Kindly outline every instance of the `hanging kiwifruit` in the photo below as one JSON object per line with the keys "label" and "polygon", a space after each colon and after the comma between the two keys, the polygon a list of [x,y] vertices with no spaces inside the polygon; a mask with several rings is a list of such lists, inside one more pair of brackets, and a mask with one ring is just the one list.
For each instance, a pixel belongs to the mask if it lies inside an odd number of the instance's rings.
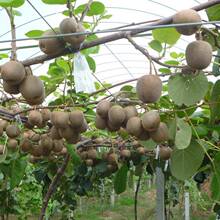
{"label": "hanging kiwifruit", "polygon": [[[78,36],[74,36],[71,38],[71,42],[70,43],[73,48],[78,49],[79,49],[81,45],[84,41],[86,37],[86,35],[76,35]],[[85,30],[82,24],[83,23],[79,23],[77,24],[77,28],[76,32],[78,33],[81,32],[85,32]]]}
{"label": "hanging kiwifruit", "polygon": [[99,113],[99,116],[103,118],[107,118],[108,116],[108,112],[111,107],[111,102],[107,100],[104,100],[100,102],[97,104],[96,111],[98,115]]}
{"label": "hanging kiwifruit", "polygon": [[10,138],[9,140],[8,138],[7,145],[7,146],[9,149],[16,150],[16,149],[18,145],[18,141],[16,139]]}
{"label": "hanging kiwifruit", "polygon": [[159,152],[159,156],[162,160],[166,160],[170,159],[172,151],[173,150],[169,147],[163,146],[161,146]]}
{"label": "hanging kiwifruit", "polygon": [[205,41],[200,40],[196,41],[189,43],[186,49],[185,54],[187,65],[194,69],[202,70],[209,66],[210,62],[211,64],[212,56],[212,49],[211,45],[207,42]]}
{"label": "hanging kiwifruit", "polygon": [[115,153],[111,153],[109,154],[107,159],[108,163],[113,164],[117,164],[118,159],[118,155]]}
{"label": "hanging kiwifruit", "polygon": [[87,152],[87,157],[90,159],[96,159],[97,157],[97,151],[94,149],[89,149]]}
{"label": "hanging kiwifruit", "polygon": [[36,157],[39,157],[43,155],[43,147],[39,145],[33,145],[31,149],[30,154]]}
{"label": "hanging kiwifruit", "polygon": [[39,142],[41,137],[40,134],[35,133],[29,137],[30,140],[34,142]]}
{"label": "hanging kiwifruit", "polygon": [[55,111],[51,113],[51,122],[55,127],[60,128],[64,128],[68,127],[69,123],[69,114],[67,112]]}
{"label": "hanging kiwifruit", "polygon": [[153,131],[157,130],[158,127],[160,123],[160,116],[158,112],[156,111],[151,110],[151,111],[144,113],[141,118],[142,123],[143,127],[146,131]]}
{"label": "hanging kiwifruit", "polygon": [[50,137],[45,135],[44,137],[42,134],[40,141],[39,140],[39,145],[43,147],[44,148],[46,148],[51,151],[53,148],[53,141]]}
{"label": "hanging kiwifruit", "polygon": [[114,132],[119,130],[121,126],[122,125],[114,125],[111,123],[112,122],[108,120],[107,123],[107,128],[110,132]]}
{"label": "hanging kiwifruit", "polygon": [[126,116],[125,115],[124,109],[120,106],[118,105],[114,105],[116,106],[112,106],[109,110],[108,114],[108,118],[112,125],[118,126],[123,124],[124,121]]}
{"label": "hanging kiwifruit", "polygon": [[168,141],[169,137],[169,133],[168,128],[166,124],[162,122],[160,122],[158,129],[156,131],[150,132],[150,135],[153,140],[157,143],[159,143],[163,142]]}
{"label": "hanging kiwifruit", "polygon": [[104,130],[107,126],[107,124],[106,119],[103,118],[98,115],[100,114],[96,114],[95,121],[95,125],[97,129],[99,129]]}
{"label": "hanging kiwifruit", "polygon": [[20,135],[20,131],[17,125],[10,124],[12,125],[8,125],[6,129],[6,133],[9,138],[15,138],[19,136]]}
{"label": "hanging kiwifruit", "polygon": [[63,140],[53,140],[53,151],[56,153],[61,152],[64,147],[64,145]]}
{"label": "hanging kiwifruit", "polygon": [[161,95],[162,89],[162,82],[160,78],[156,75],[145,75],[141,77],[140,77],[137,82],[136,87],[137,94],[139,99],[145,103],[154,103],[158,101]]}
{"label": "hanging kiwifruit", "polygon": [[137,110],[135,106],[127,106],[124,108],[125,114],[125,122],[127,122],[131,117],[138,116],[138,114]]}
{"label": "hanging kiwifruit", "polygon": [[136,149],[138,154],[143,155],[147,152],[146,151],[144,147],[139,147]]}
{"label": "hanging kiwifruit", "polygon": [[130,150],[126,149],[124,149],[120,151],[120,153],[121,157],[126,158],[130,158],[131,156],[131,154]]}
{"label": "hanging kiwifruit", "polygon": [[19,87],[19,90],[24,98],[25,98],[28,103],[30,104],[34,103],[33,105],[41,104],[44,100],[45,91],[43,83],[38,77],[31,75],[26,77]]}
{"label": "hanging kiwifruit", "polygon": [[50,120],[51,115],[51,111],[50,110],[45,108],[46,109],[42,109],[41,112],[42,118],[44,122],[46,122]]}
{"label": "hanging kiwifruit", "polygon": [[61,139],[62,138],[59,133],[58,128],[57,128],[54,126],[53,125],[50,131],[50,135],[52,139],[57,140]]}
{"label": "hanging kiwifruit", "polygon": [[33,146],[31,141],[27,138],[23,138],[20,143],[20,147],[21,151],[26,152],[27,152],[31,151],[32,147]]}
{"label": "hanging kiwifruit", "polygon": [[[191,23],[198,23],[202,21],[200,16],[197,11],[196,11],[192,9],[187,9],[177,12],[173,17],[173,22],[174,24]],[[176,29],[180,34],[187,35],[191,35],[197,32],[199,29],[201,25],[199,24],[200,25],[186,26],[176,27]]]}
{"label": "hanging kiwifruit", "polygon": [[6,120],[0,119],[0,126],[3,130],[4,131],[5,131],[8,125],[8,122]]}
{"label": "hanging kiwifruit", "polygon": [[79,154],[81,159],[84,160],[88,159],[88,155],[87,151],[84,151]]}
{"label": "hanging kiwifruit", "polygon": [[8,83],[8,84],[13,85],[18,85],[22,82],[25,77],[25,69],[22,63],[17,61],[9,61],[1,66],[1,75],[2,79]]}
{"label": "hanging kiwifruit", "polygon": [[75,128],[76,132],[83,133],[87,131],[88,127],[87,121],[84,119],[86,118],[84,118],[82,126],[77,129],[76,130]]}
{"label": "hanging kiwifruit", "polygon": [[143,129],[143,131],[141,133],[138,137],[139,140],[144,140],[142,141],[146,140],[145,141],[150,139],[150,135],[149,132]]}
{"label": "hanging kiwifruit", "polygon": [[18,94],[20,93],[19,88],[19,86],[17,85],[12,85],[3,80],[3,87],[4,91],[10,94],[15,94],[13,95]]}
{"label": "hanging kiwifruit", "polygon": [[91,159],[87,159],[85,160],[86,166],[93,166],[93,160]]}
{"label": "hanging kiwifruit", "polygon": [[29,124],[33,125],[33,126],[37,125],[35,126],[40,126],[42,124],[43,120],[41,113],[37,110],[33,110],[29,112],[28,116],[28,120]]}
{"label": "hanging kiwifruit", "polygon": [[143,128],[141,123],[141,119],[138,117],[131,117],[128,121],[126,125],[126,129],[128,133],[137,137],[142,134]]}
{"label": "hanging kiwifruit", "polygon": [[69,119],[71,127],[72,127],[76,129],[80,128],[83,125],[84,121],[84,115],[82,111],[79,110],[75,110],[69,113]]}
{"label": "hanging kiwifruit", "polygon": [[[39,44],[39,46],[42,52],[49,55],[56,55],[62,52],[65,48],[65,43],[62,38],[59,37],[56,37],[52,38],[40,39]],[[60,31],[56,29],[55,30],[51,30],[45,31],[43,35],[41,36],[46,37],[55,35],[60,34]]]}

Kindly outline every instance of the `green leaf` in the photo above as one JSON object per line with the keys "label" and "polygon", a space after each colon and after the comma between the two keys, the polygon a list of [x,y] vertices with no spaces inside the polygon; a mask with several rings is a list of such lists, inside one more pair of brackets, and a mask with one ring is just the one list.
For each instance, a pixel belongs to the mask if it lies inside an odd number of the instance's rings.
{"label": "green leaf", "polygon": [[220,183],[220,173],[218,172],[216,173],[214,173],[211,180],[211,184],[210,188],[212,193],[212,199],[220,201],[220,187],[219,189]]}
{"label": "green leaf", "polygon": [[204,152],[202,148],[198,142],[194,140],[192,140],[190,144],[186,149],[181,149],[183,150],[176,149],[172,152],[171,159],[171,164],[170,166],[172,175],[178,179],[181,180],[186,180],[194,175],[202,163],[204,156]]}
{"label": "green leaf", "polygon": [[0,60],[6,58],[10,57],[7,55],[9,54],[0,54]]}
{"label": "green leaf", "polygon": [[81,159],[76,153],[73,145],[72,144],[68,144],[66,145],[67,149],[67,150],[70,155],[72,159],[73,164],[76,165],[80,165],[81,163]]}
{"label": "green leaf", "polygon": [[218,49],[217,53],[217,57],[215,57],[212,69],[212,73],[216,76],[219,76],[220,74],[220,49]]}
{"label": "green leaf", "polygon": [[215,21],[220,20],[220,5],[218,4],[216,5],[211,7],[207,9],[206,10],[207,15],[209,19],[209,21]]}
{"label": "green leaf", "polygon": [[1,154],[0,157],[0,163],[4,162],[7,156],[7,151],[8,153],[7,148],[6,146],[4,153],[5,154]]}
{"label": "green leaf", "polygon": [[25,0],[0,0],[0,6],[3,7],[17,7],[15,8],[22,6],[24,4]]}
{"label": "green leaf", "polygon": [[217,120],[220,118],[220,110],[219,112],[220,106],[220,80],[219,80],[217,81],[216,81],[214,85],[212,90],[210,99],[210,103],[213,103],[211,104],[210,105],[210,123],[212,124]]}
{"label": "green leaf", "polygon": [[[46,4],[67,4],[67,0],[42,0],[42,2],[44,2]],[[74,2],[76,0],[71,0],[71,2]]]}
{"label": "green leaf", "polygon": [[117,172],[114,179],[114,188],[116,193],[119,194],[125,191],[126,189],[127,182],[127,178],[128,168],[126,164],[124,164]]}
{"label": "green leaf", "polygon": [[174,45],[179,39],[181,35],[177,32],[175,28],[165,28],[163,29],[156,29],[152,31],[153,38],[158,41],[162,43],[165,43],[170,45]]}
{"label": "green leaf", "polygon": [[156,40],[152,40],[149,44],[150,47],[154,50],[160,53],[163,49],[162,45],[161,45],[160,41]]}
{"label": "green leaf", "polygon": [[94,59],[90,56],[86,56],[86,59],[92,72],[94,73],[96,70],[96,63]]}
{"label": "green leaf", "polygon": [[206,76],[202,73],[199,74],[195,76],[191,76],[177,75],[169,77],[168,86],[168,93],[173,102],[178,105],[182,105],[184,104],[188,106],[195,104],[199,101],[203,99],[208,89],[208,80]]}
{"label": "green leaf", "polygon": [[155,143],[152,139],[150,139],[146,141],[139,141],[140,144],[147,149],[155,149],[156,145],[157,147],[157,143]]}
{"label": "green leaf", "polygon": [[170,74],[171,72],[172,71],[168,68],[159,68],[159,71],[162,73],[166,74]]}
{"label": "green leaf", "polygon": [[169,135],[169,139],[174,141],[175,140],[176,132],[177,129],[175,128],[177,127],[176,118],[173,119],[169,121],[168,120],[167,126],[168,124]]}
{"label": "green leaf", "polygon": [[87,14],[87,16],[90,16],[99,15],[103,13],[104,13],[105,9],[105,5],[102,3],[98,1],[95,1],[91,4],[90,9]]}
{"label": "green leaf", "polygon": [[32,30],[24,34],[26,35],[26,36],[31,38],[34,37],[39,37],[45,32],[41,30]]}
{"label": "green leaf", "polygon": [[10,187],[12,189],[18,185],[21,181],[25,173],[26,165],[27,167],[27,162],[26,158],[22,157],[24,158],[19,158],[13,161],[12,167],[11,170]]}
{"label": "green leaf", "polygon": [[22,16],[22,13],[20,11],[16,10],[12,10],[13,15],[16,16]]}
{"label": "green leaf", "polygon": [[188,147],[191,141],[192,134],[192,130],[190,126],[182,119],[179,119],[178,117],[177,122],[177,130],[175,140],[175,145],[177,149],[184,149]]}

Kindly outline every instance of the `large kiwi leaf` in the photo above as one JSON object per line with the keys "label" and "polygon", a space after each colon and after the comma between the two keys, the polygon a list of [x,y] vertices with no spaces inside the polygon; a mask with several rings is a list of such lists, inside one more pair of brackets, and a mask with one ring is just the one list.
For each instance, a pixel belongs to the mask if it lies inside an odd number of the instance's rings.
{"label": "large kiwi leaf", "polygon": [[[46,4],[67,4],[67,1],[65,0],[42,0],[42,2],[44,2]],[[71,0],[72,2],[74,1],[72,0]]]}
{"label": "large kiwi leaf", "polygon": [[175,145],[177,149],[184,149],[188,147],[191,141],[192,134],[192,130],[190,126],[182,119],[179,119],[178,117],[177,122],[177,129],[175,139]]}
{"label": "large kiwi leaf", "polygon": [[206,11],[209,21],[215,21],[220,20],[220,5],[218,4],[216,5],[211,7],[207,9],[206,10]]}
{"label": "large kiwi leaf", "polygon": [[183,105],[184,103],[187,107],[188,106],[195,104],[204,98],[208,89],[208,80],[206,76],[202,73],[199,73],[201,74],[187,76],[179,74],[179,75],[172,76],[169,78],[168,85],[168,93],[173,102],[178,105]]}
{"label": "large kiwi leaf", "polygon": [[116,193],[119,194],[125,191],[126,189],[127,182],[127,178],[128,168],[126,164],[124,164],[117,172],[114,179],[114,188]]}
{"label": "large kiwi leaf", "polygon": [[[220,201],[220,187],[219,189],[220,181],[220,171],[217,169],[216,169],[212,176],[210,188],[212,195],[212,199]],[[217,153],[214,158],[214,164],[216,168],[220,166],[220,153]]]}
{"label": "large kiwi leaf", "polygon": [[22,6],[24,4],[25,0],[0,0],[0,6],[3,7],[17,7],[15,8]]}
{"label": "large kiwi leaf", "polygon": [[175,149],[172,153],[171,158],[171,162],[170,167],[172,175],[178,179],[183,181],[186,180],[194,175],[202,163],[204,156],[204,151],[201,146],[197,141],[193,140],[192,140],[189,146],[185,149]]}

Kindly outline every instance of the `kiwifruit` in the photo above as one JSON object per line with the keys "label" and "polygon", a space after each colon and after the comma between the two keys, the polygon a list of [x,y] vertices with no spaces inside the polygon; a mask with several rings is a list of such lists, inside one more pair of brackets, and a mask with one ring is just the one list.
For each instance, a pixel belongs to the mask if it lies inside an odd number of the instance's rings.
{"label": "kiwifruit", "polygon": [[[62,52],[65,48],[65,43],[62,38],[58,37],[53,37],[55,38],[40,39],[39,44],[39,46],[42,52],[49,55],[56,55]],[[48,30],[44,32],[43,37],[56,35],[61,33],[60,32],[58,29],[55,29],[55,33],[54,30]]]}
{"label": "kiwifruit", "polygon": [[65,138],[69,144],[70,143],[74,144],[76,143],[80,140],[80,136],[78,132],[77,132],[72,128],[69,126],[65,128],[63,128],[58,130],[61,137]]}
{"label": "kiwifruit", "polygon": [[102,137],[98,137],[93,140],[96,144],[103,144],[104,143],[104,139]]}
{"label": "kiwifruit", "polygon": [[57,153],[62,151],[63,147],[64,149],[64,144],[62,140],[53,140],[53,151]]}
{"label": "kiwifruit", "polygon": [[[60,30],[61,33],[64,34],[75,33],[77,31],[77,27],[78,25],[75,19],[76,18],[71,17],[73,18],[66,18],[63,20],[61,22],[59,26]],[[64,40],[69,43],[71,44],[72,40],[72,37],[74,40],[75,36],[64,36]]]}
{"label": "kiwifruit", "polygon": [[50,131],[50,135],[52,139],[57,140],[61,139],[62,137],[61,138],[59,131],[57,130],[59,129],[54,126],[52,126]]}
{"label": "kiwifruit", "polygon": [[[191,23],[198,23],[202,21],[200,16],[197,11],[196,11],[192,9],[187,9],[177,12],[173,17],[173,22],[174,24]],[[185,25],[187,26],[176,27],[176,29],[180,34],[187,35],[191,35],[197,32],[199,29],[201,25],[197,25],[189,26]]]}
{"label": "kiwifruit", "polygon": [[79,128],[83,125],[84,121],[84,115],[82,111],[78,110],[75,110],[69,113],[69,119],[71,127],[75,128],[75,129]]}
{"label": "kiwifruit", "polygon": [[19,136],[20,135],[20,131],[17,125],[11,124],[12,125],[8,125],[6,129],[6,133],[9,138],[15,138]]}
{"label": "kiwifruit", "polygon": [[43,147],[40,145],[33,145],[31,151],[30,150],[31,155],[36,156],[34,157],[39,157],[43,155]]}
{"label": "kiwifruit", "polygon": [[0,120],[0,126],[5,132],[7,125],[8,127],[8,121],[1,119]]}
{"label": "kiwifruit", "polygon": [[50,110],[45,108],[46,109],[41,109],[41,113],[43,121],[47,121],[46,122],[50,120],[51,115],[51,111]]}
{"label": "kiwifruit", "polygon": [[96,110],[97,114],[99,114],[99,116],[103,118],[107,118],[108,116],[108,112],[111,107],[111,102],[107,100],[102,100],[104,101],[100,101],[97,105]]}
{"label": "kiwifruit", "polygon": [[27,138],[23,138],[21,141],[20,145],[20,149],[24,152],[28,152],[31,151],[33,145],[32,145],[31,141]]}
{"label": "kiwifruit", "polygon": [[104,130],[107,126],[107,124],[106,119],[103,118],[98,115],[100,114],[96,114],[95,121],[95,125],[97,129],[99,129]]}
{"label": "kiwifruit", "polygon": [[0,144],[0,154],[1,156],[4,152],[4,145]]}
{"label": "kiwifruit", "polygon": [[7,143],[7,147],[10,149],[15,150],[16,149],[18,145],[18,141],[15,139],[10,138]]}
{"label": "kiwifruit", "polygon": [[167,160],[171,157],[172,149],[169,147],[161,146],[160,148],[159,155],[162,160]]}
{"label": "kiwifruit", "polygon": [[120,153],[121,157],[126,158],[130,158],[131,156],[131,154],[130,150],[126,149],[124,149],[120,151]]}
{"label": "kiwifruit", "polygon": [[185,54],[187,65],[194,69],[202,70],[209,66],[210,62],[211,64],[212,56],[212,48],[210,44],[208,42],[200,40],[199,40],[189,43],[186,49]]}
{"label": "kiwifruit", "polygon": [[33,135],[29,137],[30,140],[34,142],[36,142],[40,141],[40,137],[41,139],[40,134],[34,133]]}
{"label": "kiwifruit", "polygon": [[3,131],[4,133],[3,127],[0,126],[0,137],[3,135]]}
{"label": "kiwifruit", "polygon": [[138,116],[138,114],[137,110],[135,106],[127,106],[124,108],[125,114],[125,122],[127,122],[131,117]]}
{"label": "kiwifruit", "polygon": [[142,115],[141,119],[143,127],[145,130],[150,132],[151,131],[155,131],[158,127],[160,123],[160,116],[158,112],[158,111],[151,110],[151,111],[146,112]]}
{"label": "kiwifruit", "polygon": [[24,98],[25,98],[27,102],[33,105],[36,104],[34,105],[40,104],[44,101],[45,91],[43,83],[38,77],[32,75],[28,76],[27,76],[21,84],[20,83],[19,90]]}
{"label": "kiwifruit", "polygon": [[41,138],[39,142],[39,145],[42,146],[43,149],[46,148],[49,150],[52,150],[53,148],[53,140],[48,136],[43,137],[45,136],[42,137],[41,135]]}
{"label": "kiwifruit", "polygon": [[147,103],[154,103],[158,101],[161,95],[162,89],[162,82],[160,78],[156,75],[144,75],[138,79],[136,86],[136,89],[138,97],[142,102]]}
{"label": "kiwifruit", "polygon": [[76,128],[76,132],[83,133],[87,131],[88,127],[88,126],[87,122],[84,118],[82,126],[77,129]]}
{"label": "kiwifruit", "polygon": [[162,122],[160,122],[158,129],[156,131],[150,132],[150,135],[153,140],[158,143],[159,143],[163,142],[168,141],[169,137],[169,135],[168,128],[166,124]]}
{"label": "kiwifruit", "polygon": [[86,159],[85,162],[87,166],[93,166],[93,160],[91,159]]}
{"label": "kiwifruit", "polygon": [[103,160],[107,160],[108,156],[108,153],[106,152],[102,152],[101,157]]}
{"label": "kiwifruit", "polygon": [[140,140],[144,140],[142,141],[146,140],[149,140],[150,139],[150,135],[148,131],[147,133],[147,131],[143,129],[143,130],[139,136],[137,138]]}
{"label": "kiwifruit", "polygon": [[144,147],[138,147],[137,149],[137,153],[141,155],[143,155],[147,152],[146,151]]}
{"label": "kiwifruit", "polygon": [[119,130],[121,126],[122,125],[113,125],[108,119],[107,123],[107,127],[110,132],[114,132]]}
{"label": "kiwifruit", "polygon": [[97,151],[94,149],[89,149],[87,152],[87,157],[90,159],[96,159],[97,157]]}
{"label": "kiwifruit", "polygon": [[4,91],[10,94],[19,94],[20,93],[19,88],[19,86],[17,85],[12,85],[3,80],[3,87]]}
{"label": "kiwifruit", "polygon": [[13,85],[18,85],[24,80],[25,76],[25,71],[24,67],[22,63],[17,61],[9,61],[1,66],[1,73],[2,79],[8,83],[8,84]]}
{"label": "kiwifruit", "polygon": [[51,113],[51,122],[55,127],[60,128],[64,128],[68,127],[69,123],[69,114],[66,112],[55,111]]}
{"label": "kiwifruit", "polygon": [[108,115],[109,120],[113,126],[114,125],[117,126],[122,125],[122,124],[124,121],[126,116],[125,115],[124,109],[120,106],[118,105],[114,105],[116,106],[112,106],[109,110]]}
{"label": "kiwifruit", "polygon": [[139,117],[135,116],[136,117],[131,117],[128,121],[126,125],[126,129],[128,133],[137,137],[142,133],[143,129],[141,122],[141,119]]}
{"label": "kiwifruit", "polygon": [[84,151],[80,153],[80,157],[83,161],[84,160],[88,158],[88,154],[87,151]]}
{"label": "kiwifruit", "polygon": [[108,163],[113,164],[117,164],[118,159],[118,155],[116,153],[113,153],[109,154],[107,159],[108,161]]}
{"label": "kiwifruit", "polygon": [[34,125],[38,126],[42,124],[43,120],[42,116],[40,112],[41,111],[35,110],[33,110],[29,112],[28,117],[28,121],[30,124],[36,126]]}
{"label": "kiwifruit", "polygon": [[74,133],[74,135],[70,138],[66,139],[67,143],[71,144],[75,144],[79,142],[81,138],[80,134],[76,133]]}

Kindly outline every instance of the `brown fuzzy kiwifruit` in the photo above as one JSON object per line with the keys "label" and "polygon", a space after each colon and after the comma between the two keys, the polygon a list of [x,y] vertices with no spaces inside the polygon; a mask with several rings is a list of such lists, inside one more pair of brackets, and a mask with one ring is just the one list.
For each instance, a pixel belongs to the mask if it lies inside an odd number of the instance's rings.
{"label": "brown fuzzy kiwifruit", "polygon": [[138,114],[137,110],[135,106],[127,106],[124,108],[125,114],[125,122],[126,122],[131,118],[137,116],[138,116]]}
{"label": "brown fuzzy kiwifruit", "polygon": [[64,144],[63,140],[53,140],[53,151],[57,153],[62,151],[63,147],[64,149]]}
{"label": "brown fuzzy kiwifruit", "polygon": [[46,122],[50,120],[51,116],[51,111],[48,109],[42,109],[41,112],[42,118],[44,122]]}
{"label": "brown fuzzy kiwifruit", "polygon": [[4,145],[0,144],[0,154],[1,156],[4,152]]}
{"label": "brown fuzzy kiwifruit", "polygon": [[57,128],[54,126],[53,125],[50,131],[50,135],[52,139],[57,140],[61,139],[63,137],[60,136],[60,132],[59,134],[58,128]]}
{"label": "brown fuzzy kiwifruit", "polygon": [[88,125],[86,120],[84,119],[82,126],[75,130],[78,131],[76,132],[82,133],[86,132],[88,128]]}
{"label": "brown fuzzy kiwifruit", "polygon": [[10,149],[15,150],[16,149],[18,145],[18,141],[15,139],[10,138],[7,142],[7,147]]}
{"label": "brown fuzzy kiwifruit", "polygon": [[43,83],[38,77],[31,75],[29,76],[27,76],[20,85],[19,87],[19,91],[20,91],[22,95],[29,104],[34,105],[40,104],[44,101],[45,91]]}
{"label": "brown fuzzy kiwifruit", "polygon": [[35,126],[40,126],[42,124],[43,120],[42,116],[40,112],[41,111],[35,110],[33,110],[29,112],[28,116],[28,120],[29,124],[33,125],[33,126],[37,125]]}
{"label": "brown fuzzy kiwifruit", "polygon": [[39,157],[43,155],[43,147],[40,145],[33,145],[30,152],[31,154],[32,155],[36,157]]}
{"label": "brown fuzzy kiwifruit", "polygon": [[112,125],[113,125],[117,126],[122,125],[125,120],[125,116],[126,118],[124,110],[121,106],[117,105],[113,106],[109,109],[108,115],[108,118]]}
{"label": "brown fuzzy kiwifruit", "polygon": [[63,128],[58,130],[61,137],[65,138],[68,143],[73,144],[77,143],[80,139],[80,137],[79,133],[74,130],[74,129],[69,126],[65,128]]}
{"label": "brown fuzzy kiwifruit", "polygon": [[87,157],[90,159],[96,159],[97,157],[97,151],[94,149],[89,149],[87,152]]}
{"label": "brown fuzzy kiwifruit", "polygon": [[74,135],[70,138],[66,139],[67,143],[71,144],[75,144],[79,142],[81,138],[80,134],[76,133],[74,133]]}
{"label": "brown fuzzy kiwifruit", "polygon": [[20,93],[19,88],[19,86],[17,85],[12,85],[3,80],[3,87],[4,91],[10,94],[19,94]]}
{"label": "brown fuzzy kiwifruit", "polygon": [[42,134],[40,141],[39,140],[39,145],[42,146],[43,149],[46,148],[49,150],[52,150],[53,148],[53,141],[50,137],[45,135],[44,137]]}
{"label": "brown fuzzy kiwifruit", "polygon": [[1,75],[2,79],[8,83],[8,84],[13,85],[18,85],[24,80],[25,76],[25,69],[22,63],[17,61],[10,61],[1,66]]}
{"label": "brown fuzzy kiwifruit", "polygon": [[126,129],[128,133],[137,137],[140,136],[143,130],[143,128],[141,123],[141,119],[138,117],[136,116],[131,118],[127,121],[126,128]]}
{"label": "brown fuzzy kiwifruit", "polygon": [[69,113],[69,119],[71,127],[72,127],[76,129],[80,128],[83,125],[84,121],[84,115],[82,111],[79,110],[75,110]]}
{"label": "brown fuzzy kiwifruit", "polygon": [[1,119],[0,120],[0,127],[5,131],[8,125],[8,121]]}
{"label": "brown fuzzy kiwifruit", "polygon": [[114,132],[120,130],[121,125],[113,125],[108,119],[107,124],[107,128],[110,132]]}
{"label": "brown fuzzy kiwifruit", "polygon": [[210,65],[212,58],[212,48],[210,44],[208,42],[200,40],[199,40],[189,43],[188,45],[185,52],[186,59],[187,65],[194,69],[196,69],[201,70],[206,68]]}
{"label": "brown fuzzy kiwifruit", "polygon": [[[39,46],[42,52],[49,55],[56,55],[62,52],[65,48],[65,42],[61,39],[63,38],[57,37],[53,37],[55,38],[40,39],[39,44]],[[43,37],[55,35],[60,34],[60,31],[56,29],[55,28],[55,32],[52,30],[45,31],[43,35],[42,35]]]}
{"label": "brown fuzzy kiwifruit", "polygon": [[160,123],[160,116],[158,112],[153,110],[146,112],[142,115],[141,119],[143,127],[145,130],[150,132],[153,131],[157,130],[158,127]]}
{"label": "brown fuzzy kiwifruit", "polygon": [[88,158],[88,154],[87,151],[84,151],[79,154],[81,159],[84,160]]}
{"label": "brown fuzzy kiwifruit", "polygon": [[157,143],[159,143],[163,142],[168,141],[169,137],[169,133],[168,128],[166,124],[162,122],[160,122],[158,129],[156,131],[150,132],[150,135],[153,140]]}
{"label": "brown fuzzy kiwifruit", "polygon": [[102,100],[104,101],[100,101],[97,105],[96,110],[97,114],[99,114],[99,116],[103,118],[107,118],[108,116],[108,112],[111,107],[111,102],[107,100]]}
{"label": "brown fuzzy kiwifruit", "polygon": [[105,118],[100,117],[99,114],[96,114],[95,121],[95,125],[97,129],[99,129],[103,130],[107,127],[107,123]]}
{"label": "brown fuzzy kiwifruit", "polygon": [[20,143],[20,147],[21,151],[26,152],[30,152],[32,148],[33,144],[31,142],[28,138],[23,138]]}
{"label": "brown fuzzy kiwifruit", "polygon": [[173,150],[169,147],[161,146],[159,152],[159,156],[162,160],[166,160],[170,159],[172,151]]}
{"label": "brown fuzzy kiwifruit", "polygon": [[[173,17],[173,22],[174,24],[191,23],[198,23],[202,21],[200,16],[197,11],[196,11],[192,9],[187,9],[177,12]],[[199,24],[200,25],[186,26],[176,27],[176,29],[180,34],[187,35],[191,35],[197,32],[199,29],[201,25]]]}
{"label": "brown fuzzy kiwifruit", "polygon": [[51,122],[55,127],[60,128],[64,128],[68,127],[69,123],[69,114],[66,112],[55,111],[51,113]]}
{"label": "brown fuzzy kiwifruit", "polygon": [[147,152],[146,151],[144,147],[138,147],[137,149],[137,153],[141,155],[143,155]]}
{"label": "brown fuzzy kiwifruit", "polygon": [[108,163],[113,164],[117,164],[118,159],[118,155],[115,153],[110,153],[107,158]]}
{"label": "brown fuzzy kiwifruit", "polygon": [[148,131],[147,133],[147,131],[143,129],[143,131],[141,133],[137,138],[140,140],[144,141],[145,140],[149,140],[150,139],[150,135]]}
{"label": "brown fuzzy kiwifruit", "polygon": [[138,97],[142,102],[147,103],[154,103],[158,101],[161,95],[162,91],[162,82],[160,78],[156,75],[144,75],[138,79],[136,86],[136,89]]}
{"label": "brown fuzzy kiwifruit", "polygon": [[85,162],[87,166],[93,166],[93,164],[94,164],[92,159],[86,159]]}
{"label": "brown fuzzy kiwifruit", "polygon": [[40,137],[41,139],[40,134],[35,133],[29,137],[30,140],[34,142],[36,142],[40,141]]}
{"label": "brown fuzzy kiwifruit", "polygon": [[15,138],[19,136],[20,135],[20,131],[17,125],[10,124],[12,125],[8,125],[6,129],[6,133],[9,138]]}
{"label": "brown fuzzy kiwifruit", "polygon": [[130,150],[126,149],[124,149],[120,151],[120,153],[121,157],[126,158],[130,158],[131,156],[131,154]]}

